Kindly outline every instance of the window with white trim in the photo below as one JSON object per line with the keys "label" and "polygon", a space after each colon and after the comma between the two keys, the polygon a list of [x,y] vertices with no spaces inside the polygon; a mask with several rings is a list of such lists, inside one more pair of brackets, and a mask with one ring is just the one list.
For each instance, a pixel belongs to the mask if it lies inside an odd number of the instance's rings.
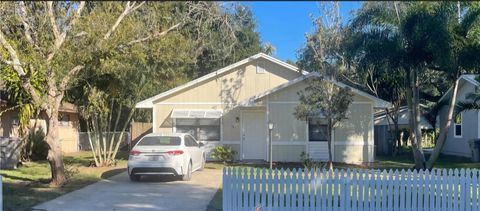
{"label": "window with white trim", "polygon": [[214,118],[216,119],[202,118],[179,118],[175,120],[175,124],[176,132],[181,133],[188,133],[192,135],[196,140],[201,141],[220,141],[220,119]]}
{"label": "window with white trim", "polygon": [[328,141],[328,126],[326,122],[326,120],[318,118],[312,118],[314,119],[309,119],[308,124],[308,136],[309,142],[324,142]]}
{"label": "window with white trim", "polygon": [[266,73],[266,63],[262,61],[258,61],[257,63],[256,72],[258,74],[262,74]]}
{"label": "window with white trim", "polygon": [[69,126],[70,119],[68,114],[60,114],[59,117],[59,125],[62,126]]}
{"label": "window with white trim", "polygon": [[454,137],[461,138],[462,136],[462,119],[463,119],[462,117],[462,113],[455,115],[454,124]]}

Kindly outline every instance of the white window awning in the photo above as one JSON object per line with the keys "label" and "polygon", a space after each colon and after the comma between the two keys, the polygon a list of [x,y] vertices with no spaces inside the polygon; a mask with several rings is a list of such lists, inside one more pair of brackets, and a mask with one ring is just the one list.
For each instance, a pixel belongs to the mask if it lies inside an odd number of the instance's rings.
{"label": "white window awning", "polygon": [[198,118],[217,119],[221,117],[223,112],[222,110],[210,109],[173,109],[173,110],[170,117],[173,119]]}

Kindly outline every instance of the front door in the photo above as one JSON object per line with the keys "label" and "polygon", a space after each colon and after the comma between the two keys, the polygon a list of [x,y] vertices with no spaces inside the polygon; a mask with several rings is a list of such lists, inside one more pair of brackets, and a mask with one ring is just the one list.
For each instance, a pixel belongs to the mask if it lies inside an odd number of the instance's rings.
{"label": "front door", "polygon": [[242,159],[259,159],[263,160],[266,158],[267,134],[267,130],[264,111],[243,111],[242,114]]}

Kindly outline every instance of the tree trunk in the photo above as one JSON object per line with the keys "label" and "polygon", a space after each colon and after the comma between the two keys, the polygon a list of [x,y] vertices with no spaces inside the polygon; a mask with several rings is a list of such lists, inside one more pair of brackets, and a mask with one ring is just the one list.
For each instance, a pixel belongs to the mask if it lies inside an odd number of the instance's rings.
{"label": "tree trunk", "polygon": [[47,158],[50,165],[52,179],[50,185],[57,187],[62,186],[66,181],[65,169],[64,168],[62,150],[61,143],[58,136],[59,129],[58,114],[58,105],[56,109],[52,109],[49,111],[47,111],[48,131],[47,129],[46,141],[49,146],[49,149]]}
{"label": "tree trunk", "polygon": [[[398,115],[397,114],[397,119],[398,120],[394,121],[394,134],[395,140],[394,140],[396,143],[396,148],[394,150],[394,155],[400,154],[401,139],[399,131],[398,119]],[[395,144],[394,145],[395,147]]]}
{"label": "tree trunk", "polygon": [[449,103],[447,119],[443,125],[442,130],[439,135],[437,140],[433,151],[429,159],[428,158],[427,166],[425,166],[429,169],[432,169],[435,162],[438,158],[445,143],[451,123],[453,118],[454,110],[456,103],[457,94],[458,90],[458,85],[459,81],[460,80],[456,79],[453,86],[452,92],[452,96]]}
{"label": "tree trunk", "polygon": [[425,160],[422,149],[421,142],[421,132],[419,126],[419,97],[417,75],[417,70],[412,69],[409,75],[410,83],[410,89],[407,90],[407,100],[409,113],[410,137],[412,145],[412,149],[415,163],[415,169],[425,169]]}
{"label": "tree trunk", "polygon": [[328,123],[328,142],[327,140],[328,146],[328,157],[329,155],[328,164],[328,168],[329,170],[333,170],[333,166],[332,149],[332,132],[333,128],[332,126],[332,122],[329,118]]}

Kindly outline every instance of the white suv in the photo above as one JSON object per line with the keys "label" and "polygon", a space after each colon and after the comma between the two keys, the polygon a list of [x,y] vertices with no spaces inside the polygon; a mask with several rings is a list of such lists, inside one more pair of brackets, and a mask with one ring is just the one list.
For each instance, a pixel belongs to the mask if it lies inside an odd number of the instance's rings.
{"label": "white suv", "polygon": [[203,169],[206,161],[204,149],[202,143],[198,143],[190,134],[181,133],[161,134],[152,133],[145,136],[137,142],[130,152],[128,163],[128,172],[131,181],[138,181],[142,175],[168,175],[181,176],[182,180],[190,180],[192,172]]}

